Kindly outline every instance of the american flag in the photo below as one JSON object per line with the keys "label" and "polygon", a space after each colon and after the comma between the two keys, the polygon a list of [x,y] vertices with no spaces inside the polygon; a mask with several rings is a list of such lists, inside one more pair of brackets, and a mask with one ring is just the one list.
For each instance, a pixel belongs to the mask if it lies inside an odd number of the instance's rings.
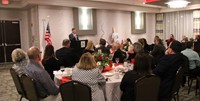
{"label": "american flag", "polygon": [[48,22],[45,35],[44,39],[45,39],[48,45],[52,45],[51,37],[49,24]]}

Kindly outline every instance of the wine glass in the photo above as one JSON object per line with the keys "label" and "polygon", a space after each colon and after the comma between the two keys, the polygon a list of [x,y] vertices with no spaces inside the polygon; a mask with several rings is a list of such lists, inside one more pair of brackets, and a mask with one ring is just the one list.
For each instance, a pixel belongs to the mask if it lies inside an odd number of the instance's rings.
{"label": "wine glass", "polygon": [[62,73],[62,75],[65,70],[64,66],[62,66],[61,65],[60,70]]}
{"label": "wine glass", "polygon": [[115,61],[118,65],[119,61],[119,58],[115,58]]}

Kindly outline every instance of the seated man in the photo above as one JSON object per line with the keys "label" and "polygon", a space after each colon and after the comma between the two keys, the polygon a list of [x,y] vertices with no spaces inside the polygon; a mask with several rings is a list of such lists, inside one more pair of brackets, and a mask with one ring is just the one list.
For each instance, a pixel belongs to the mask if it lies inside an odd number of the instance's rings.
{"label": "seated man", "polygon": [[181,43],[175,40],[170,43],[166,53],[168,53],[162,57],[158,63],[158,64],[154,70],[153,69],[153,73],[159,76],[161,80],[160,86],[159,97],[159,101],[166,101],[166,99],[169,99],[171,95],[171,91],[174,83],[175,76],[177,71],[183,63],[184,59],[184,55],[180,53],[182,47]]}
{"label": "seated man", "polygon": [[62,43],[63,47],[57,50],[56,51],[56,56],[60,62],[62,66],[68,67],[72,67],[73,66],[77,63],[79,59],[77,58],[80,57],[76,55],[79,55],[75,53],[77,52],[73,50],[75,49],[70,48],[70,41],[68,39],[64,39]]}
{"label": "seated man", "polygon": [[30,61],[25,69],[25,73],[29,76],[35,80],[38,93],[39,97],[42,101],[54,101],[56,100],[58,96],[57,95],[59,94],[59,90],[57,86],[56,86],[54,82],[46,71],[40,62],[41,60],[41,54],[40,50],[36,47],[32,47],[28,50],[27,54],[30,60]]}
{"label": "seated man", "polygon": [[187,57],[189,61],[189,73],[196,77],[197,76],[199,76],[200,74],[200,59],[198,53],[193,50],[192,51],[193,43],[194,42],[189,41],[191,42],[186,42],[186,49],[180,52]]}

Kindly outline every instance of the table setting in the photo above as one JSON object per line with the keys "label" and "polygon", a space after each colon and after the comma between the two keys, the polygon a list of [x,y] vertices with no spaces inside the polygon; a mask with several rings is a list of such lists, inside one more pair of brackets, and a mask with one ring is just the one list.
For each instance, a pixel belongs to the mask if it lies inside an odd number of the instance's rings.
{"label": "table setting", "polygon": [[[107,101],[120,101],[120,98],[122,93],[120,89],[120,84],[125,72],[129,71],[127,70],[132,70],[131,67],[133,67],[133,64],[124,62],[124,63],[121,64],[113,63],[111,68],[111,66],[108,66],[104,68],[103,67],[102,74],[106,79],[106,82],[104,92],[106,100]],[[61,68],[60,70],[56,71],[53,72],[55,76],[54,80],[55,82],[58,86],[63,83],[68,82],[72,79],[71,78],[73,72],[73,68]]]}

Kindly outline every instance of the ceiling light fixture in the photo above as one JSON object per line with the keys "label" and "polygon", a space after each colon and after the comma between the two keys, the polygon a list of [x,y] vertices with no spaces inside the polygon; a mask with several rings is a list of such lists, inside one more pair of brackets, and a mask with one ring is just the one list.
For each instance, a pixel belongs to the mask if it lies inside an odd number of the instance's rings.
{"label": "ceiling light fixture", "polygon": [[170,0],[170,1],[166,3],[164,3],[168,5],[168,7],[173,8],[183,8],[187,6],[190,2],[186,0]]}
{"label": "ceiling light fixture", "polygon": [[2,0],[2,4],[7,5],[9,4],[9,0]]}

